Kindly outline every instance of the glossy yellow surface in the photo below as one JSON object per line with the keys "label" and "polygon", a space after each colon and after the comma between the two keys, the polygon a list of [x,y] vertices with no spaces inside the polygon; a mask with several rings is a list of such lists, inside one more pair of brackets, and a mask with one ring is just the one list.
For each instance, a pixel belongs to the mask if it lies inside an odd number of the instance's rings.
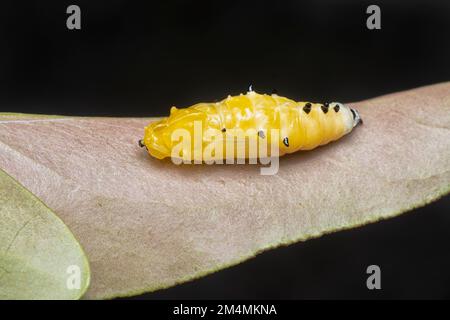
{"label": "glossy yellow surface", "polygon": [[[177,133],[189,134],[193,139],[191,144],[176,152],[177,156],[188,156],[193,160],[204,160],[209,158],[205,155],[205,151],[211,151],[213,145],[218,150],[223,148],[223,152],[213,151],[210,155],[222,158],[229,157],[225,147],[226,143],[232,141],[236,150],[240,145],[245,147],[245,158],[252,158],[249,154],[249,147],[251,143],[266,144],[269,151],[272,146],[278,147],[279,156],[301,150],[309,150],[337,139],[350,132],[359,119],[351,109],[339,103],[321,104],[316,103],[298,102],[276,95],[259,94],[252,91],[236,96],[230,96],[220,102],[196,104],[188,108],[178,109],[172,106],[170,116],[159,121],[151,123],[145,128],[144,138],[141,142],[148,150],[149,154],[156,158],[161,159],[172,156],[172,152],[181,140]],[[239,152],[235,151],[232,157],[237,158]],[[238,134],[245,131],[244,136]],[[219,138],[222,144],[218,143]]]}

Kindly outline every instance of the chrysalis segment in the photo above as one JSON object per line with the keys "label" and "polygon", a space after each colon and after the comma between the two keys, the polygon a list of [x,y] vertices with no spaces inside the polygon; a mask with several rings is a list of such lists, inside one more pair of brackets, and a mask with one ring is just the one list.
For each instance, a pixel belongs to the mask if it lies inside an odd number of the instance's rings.
{"label": "chrysalis segment", "polygon": [[[256,154],[251,152],[253,146],[258,146],[258,152],[255,156],[262,156],[260,146],[265,146],[270,156],[270,149],[276,146],[279,156],[301,150],[309,150],[338,139],[352,131],[355,126],[362,122],[357,111],[337,102],[327,103],[296,102],[287,98],[276,95],[259,94],[253,91],[247,93],[236,96],[229,96],[220,102],[210,103],[199,103],[184,109],[171,108],[169,117],[150,123],[145,129],[144,139],[139,142],[146,147],[150,155],[156,158],[176,157],[198,161],[206,161],[219,158],[252,158]],[[185,143],[187,138],[191,139],[190,143]],[[242,148],[244,152],[239,153]]]}

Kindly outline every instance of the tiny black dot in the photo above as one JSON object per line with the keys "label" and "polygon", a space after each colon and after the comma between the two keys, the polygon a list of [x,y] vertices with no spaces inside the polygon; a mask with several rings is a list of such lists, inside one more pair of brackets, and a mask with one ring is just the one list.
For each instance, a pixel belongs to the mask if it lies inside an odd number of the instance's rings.
{"label": "tiny black dot", "polygon": [[287,147],[289,147],[289,142],[288,137],[285,137],[283,140],[283,144]]}
{"label": "tiny black dot", "polygon": [[138,143],[141,148],[145,146],[145,143],[144,145],[143,140],[139,140]]}
{"label": "tiny black dot", "polygon": [[261,131],[258,131],[258,136],[263,139],[265,138],[265,134],[263,130],[259,130]]}
{"label": "tiny black dot", "polygon": [[324,113],[327,113],[328,111],[328,105],[322,105],[321,108]]}
{"label": "tiny black dot", "polygon": [[339,111],[340,107],[339,105],[335,105],[334,110],[336,113]]}
{"label": "tiny black dot", "polygon": [[307,104],[303,107],[303,111],[307,114],[309,114],[309,113],[311,110],[311,103],[305,103]]}
{"label": "tiny black dot", "polygon": [[222,128],[221,132],[222,130],[222,132],[226,132],[226,128]]}

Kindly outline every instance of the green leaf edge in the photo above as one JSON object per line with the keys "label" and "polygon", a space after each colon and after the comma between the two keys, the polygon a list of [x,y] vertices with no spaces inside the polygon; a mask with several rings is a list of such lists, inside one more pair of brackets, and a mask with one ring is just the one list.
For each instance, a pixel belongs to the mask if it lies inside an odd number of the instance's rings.
{"label": "green leaf edge", "polygon": [[11,179],[12,183],[16,185],[20,190],[30,195],[31,200],[35,201],[42,204],[53,216],[57,222],[61,223],[62,227],[66,230],[68,237],[72,239],[75,244],[78,248],[81,254],[83,266],[83,270],[85,270],[87,277],[86,281],[84,282],[85,286],[80,289],[79,294],[75,299],[80,299],[86,292],[89,287],[91,279],[91,272],[89,262],[86,254],[83,248],[71,231],[69,227],[64,223],[54,211],[50,208],[40,199],[15,179],[7,173],[7,172],[0,168],[0,174],[3,174],[10,179]]}

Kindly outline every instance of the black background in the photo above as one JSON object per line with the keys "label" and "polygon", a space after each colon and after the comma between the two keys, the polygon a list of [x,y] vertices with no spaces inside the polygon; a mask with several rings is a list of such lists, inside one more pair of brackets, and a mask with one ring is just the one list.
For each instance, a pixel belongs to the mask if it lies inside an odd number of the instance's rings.
{"label": "black background", "polygon": [[[227,95],[245,92],[250,84],[259,92],[271,92],[274,88],[281,94],[297,100],[316,101],[357,101],[392,92],[450,80],[450,1],[444,1],[220,1],[96,1],[26,1],[2,2],[0,13],[0,111],[74,115],[143,116],[166,115],[171,105],[185,106],[201,101],[221,99]],[[240,265],[183,285],[142,296],[150,298],[450,298],[450,215],[450,197],[406,215],[357,229],[338,233],[265,253]],[[382,273],[382,291],[367,291],[365,268],[371,264],[381,265]],[[66,28],[66,7],[74,3],[81,7],[82,29],[74,31]],[[366,29],[366,7],[374,3],[381,7],[382,30]]]}

